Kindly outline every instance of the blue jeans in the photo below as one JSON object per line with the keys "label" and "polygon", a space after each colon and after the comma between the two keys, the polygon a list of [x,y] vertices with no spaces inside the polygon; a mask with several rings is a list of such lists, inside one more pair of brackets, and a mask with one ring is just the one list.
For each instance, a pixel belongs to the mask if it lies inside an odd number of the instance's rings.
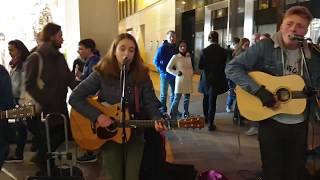
{"label": "blue jeans", "polygon": [[235,90],[235,85],[236,87],[235,83],[234,83],[230,80],[228,78],[228,84],[229,88],[226,101],[226,108],[227,106],[230,110],[232,106],[234,101],[235,101],[236,97]]}
{"label": "blue jeans", "polygon": [[[176,119],[177,117],[179,104],[182,94],[180,93],[176,93],[174,97],[173,103],[172,103],[170,112],[171,116],[172,119]],[[189,115],[189,106],[190,98],[190,94],[184,94],[184,113],[185,115]]]}
{"label": "blue jeans", "polygon": [[167,108],[166,103],[167,105],[167,98],[168,88],[170,85],[170,93],[171,91],[170,98],[170,103],[172,104],[174,98],[175,80],[176,79],[167,79],[164,74],[160,74],[160,100],[161,106],[160,110],[162,113],[166,113],[167,112]]}

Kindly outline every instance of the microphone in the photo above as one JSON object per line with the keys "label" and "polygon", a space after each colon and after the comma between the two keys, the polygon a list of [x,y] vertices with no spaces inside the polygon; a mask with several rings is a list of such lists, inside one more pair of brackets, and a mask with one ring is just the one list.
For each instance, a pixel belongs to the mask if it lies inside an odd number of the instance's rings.
{"label": "microphone", "polygon": [[129,60],[125,55],[123,58],[122,67],[121,65],[121,70],[126,71],[127,69],[127,65],[129,61]]}
{"label": "microphone", "polygon": [[129,61],[128,57],[125,56],[123,59],[123,65],[127,65]]}
{"label": "microphone", "polygon": [[296,34],[292,34],[290,36],[289,34],[289,38],[292,40],[295,40],[301,42],[305,41],[303,40],[308,40],[311,38],[307,38],[301,35]]}

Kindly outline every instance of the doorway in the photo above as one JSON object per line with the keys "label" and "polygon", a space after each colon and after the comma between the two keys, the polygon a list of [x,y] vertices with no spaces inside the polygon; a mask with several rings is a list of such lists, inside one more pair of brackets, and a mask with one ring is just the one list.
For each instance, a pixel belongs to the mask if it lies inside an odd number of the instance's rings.
{"label": "doorway", "polygon": [[184,40],[186,41],[188,45],[188,49],[190,53],[193,66],[194,64],[194,54],[195,36],[195,10],[192,10],[182,13],[182,40]]}

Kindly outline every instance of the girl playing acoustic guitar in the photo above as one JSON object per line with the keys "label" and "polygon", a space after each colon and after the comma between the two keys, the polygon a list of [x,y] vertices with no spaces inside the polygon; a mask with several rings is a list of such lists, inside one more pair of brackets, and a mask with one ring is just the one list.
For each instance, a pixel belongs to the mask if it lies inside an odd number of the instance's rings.
{"label": "girl playing acoustic guitar", "polygon": [[[87,118],[97,126],[104,127],[112,127],[115,123],[114,119],[102,113],[99,109],[88,103],[87,98],[99,92],[99,102],[106,102],[111,105],[117,104],[121,101],[120,74],[123,64],[126,64],[127,74],[127,107],[131,119],[161,119],[161,114],[159,110],[159,102],[155,94],[152,82],[150,78],[148,69],[143,63],[135,38],[131,34],[124,33],[117,36],[114,40],[108,52],[99,62],[92,73],[75,88],[70,97],[69,102],[73,108]],[[156,148],[150,148],[150,143],[148,143],[148,135],[152,134],[155,137],[159,137],[159,133],[152,133],[146,134],[146,131],[154,131],[138,128],[132,128],[131,138],[127,140],[125,147],[125,170],[126,178],[123,178],[122,155],[122,145],[113,141],[107,141],[102,147],[102,168],[105,174],[112,180],[119,180],[123,179],[138,180],[139,178],[150,179],[155,179],[154,174],[148,177],[145,172],[151,172],[147,169],[152,167],[150,159],[152,155],[154,157],[159,157],[160,150],[152,151]],[[166,127],[156,121],[153,128],[158,132],[166,130]],[[159,147],[161,147],[159,138],[157,138]],[[147,142],[149,146],[144,146]],[[150,171],[158,171],[154,169]]]}

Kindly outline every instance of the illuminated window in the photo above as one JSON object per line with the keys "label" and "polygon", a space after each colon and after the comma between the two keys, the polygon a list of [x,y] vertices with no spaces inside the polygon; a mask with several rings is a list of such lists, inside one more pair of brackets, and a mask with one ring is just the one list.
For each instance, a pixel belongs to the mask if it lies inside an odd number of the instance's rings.
{"label": "illuminated window", "polygon": [[227,10],[228,12],[227,8],[221,8],[223,9],[219,9],[215,11],[215,18],[221,18],[227,16]]}
{"label": "illuminated window", "polygon": [[268,9],[269,7],[269,5],[268,0],[260,0],[259,3],[259,8],[260,10],[264,9]]}

